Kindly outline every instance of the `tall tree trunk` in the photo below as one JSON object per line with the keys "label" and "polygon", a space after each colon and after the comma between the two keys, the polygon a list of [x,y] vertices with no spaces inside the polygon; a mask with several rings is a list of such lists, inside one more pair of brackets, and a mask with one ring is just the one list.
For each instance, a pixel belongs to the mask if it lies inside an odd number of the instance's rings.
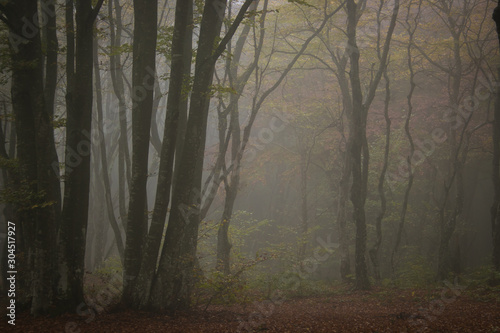
{"label": "tall tree trunk", "polygon": [[[75,36],[76,34],[74,20],[74,1],[66,1],[65,6],[65,26],[67,51],[66,54],[66,65],[65,69],[66,75],[66,92],[65,96],[66,108],[66,115],[75,114],[73,109],[74,103],[75,79]],[[58,231],[57,240],[57,245],[59,254],[58,263],[58,270],[59,274],[58,279],[57,292],[58,296],[61,300],[58,305],[66,306],[65,302],[70,296],[70,291],[68,286],[69,280],[68,259],[68,238],[71,234],[71,225],[65,225],[62,218],[60,227]],[[66,159],[69,158],[65,156],[65,163],[67,162]],[[68,131],[66,131],[66,136],[68,135]],[[76,163],[76,157],[72,157],[74,158]]]}
{"label": "tall tree trunk", "polygon": [[230,273],[230,253],[232,245],[229,240],[229,227],[232,216],[234,205],[237,195],[240,177],[238,172],[233,172],[230,178],[230,185],[226,187],[226,195],[224,203],[224,208],[218,230],[217,239],[217,244],[216,269],[222,272],[226,275]]}
{"label": "tall tree trunk", "polygon": [[366,227],[365,204],[367,193],[369,153],[366,135],[366,121],[369,108],[375,96],[376,90],[387,65],[388,54],[392,37],[394,31],[399,10],[399,0],[395,1],[391,18],[380,57],[378,70],[372,80],[364,100],[361,86],[359,60],[360,54],[356,40],[356,32],[359,6],[352,0],[347,0],[347,29],[350,70],[349,74],[352,94],[352,114],[350,126],[350,147],[352,174],[351,200],[354,211],[353,215],[356,226],[356,232],[355,269],[356,275],[355,288],[360,289],[370,289],[365,257],[366,247]]}
{"label": "tall tree trunk", "polygon": [[[239,99],[243,90],[246,85],[251,74],[255,69],[261,53],[267,7],[268,1],[266,0],[263,9],[263,15],[260,22],[261,32],[260,42],[255,48],[254,61],[243,74],[239,77],[239,70],[242,53],[250,31],[250,25],[246,25],[243,29],[236,43],[233,55],[228,58],[226,69],[228,73],[229,80],[233,88],[237,93],[231,94],[229,104],[227,109],[224,113],[229,115],[230,119],[229,134],[232,138],[231,147],[231,161],[229,183],[227,177],[223,177],[225,185],[225,193],[224,208],[219,225],[217,237],[216,262],[216,269],[226,274],[230,274],[230,252],[232,246],[229,240],[229,227],[232,217],[233,209],[239,188],[241,159],[243,155],[243,151],[240,152],[241,148],[241,134],[239,112]],[[227,146],[224,142],[225,138],[225,128],[220,128],[219,158],[221,166],[224,163]],[[256,11],[259,1],[254,1],[248,10]],[[231,52],[231,45],[229,45],[229,52]]]}
{"label": "tall tree trunk", "polygon": [[[8,110],[7,109],[6,101],[2,101],[0,104],[0,160],[2,163],[0,178],[0,182],[3,186],[2,190],[15,190],[14,183],[13,171],[3,166],[3,164],[14,157],[15,147],[15,132],[13,123],[9,121],[3,121],[3,119],[7,119]],[[2,246],[0,250],[2,254],[0,258],[0,269],[2,269],[0,276],[2,280],[0,284],[0,292],[7,293],[7,286],[5,282],[7,278],[8,264],[8,249],[7,234],[3,234],[1,238]],[[6,202],[2,204],[3,208],[0,214],[3,217],[2,230],[6,230],[8,221],[14,221],[13,216],[12,203]],[[20,243],[17,244],[19,250],[23,249],[22,248]],[[6,147],[7,143],[9,148],[7,152]],[[10,131],[9,139],[6,138]]]}
{"label": "tall tree trunk", "polygon": [[101,157],[102,172],[102,176],[104,188],[104,195],[107,215],[110,224],[115,236],[117,248],[122,264],[124,257],[124,244],[122,234],[115,215],[113,202],[112,198],[111,187],[107,157],[106,141],[104,127],[103,106],[102,89],[99,65],[98,50],[98,42],[97,38],[94,38],[93,56],[94,58],[94,69],[96,93],[97,126],[99,133],[98,139],[99,141],[99,149]]}
{"label": "tall tree trunk", "polygon": [[[450,133],[449,137],[450,147],[450,156],[448,161],[449,169],[449,174],[448,181],[444,181],[444,199],[440,208],[440,240],[438,256],[438,271],[437,278],[443,280],[447,278],[452,267],[451,262],[452,261],[449,243],[455,231],[457,221],[461,215],[463,207],[463,166],[460,154],[465,131],[470,120],[470,116],[466,121],[461,130],[459,130],[460,124],[458,120],[459,115],[456,113],[457,122],[450,125]],[[462,28],[458,26],[456,21],[450,8],[446,7],[442,9],[445,18],[443,19],[449,28],[450,34],[453,40],[453,66],[447,73],[450,84],[449,93],[449,105],[453,111],[459,110],[460,96],[460,89],[464,71],[462,63],[460,46],[461,42],[461,32]],[[451,209],[451,213],[447,214],[448,206],[448,200],[454,185],[456,194],[455,207]],[[461,133],[459,138],[457,138],[457,133]]]}
{"label": "tall tree trunk", "polygon": [[193,12],[193,1],[177,0],[172,49],[172,58],[170,80],[163,140],[161,150],[159,171],[155,202],[151,224],[146,242],[139,275],[135,287],[134,296],[136,307],[143,308],[148,305],[161,242],[162,238],[169,204],[172,185],[172,178],[174,167],[174,158],[178,141],[178,128],[183,126],[178,121],[184,111],[187,100],[184,93],[185,83],[189,77],[192,53],[191,44]]}
{"label": "tall tree trunk", "polygon": [[19,186],[33,194],[37,199],[20,204],[25,211],[19,213],[18,220],[23,222],[19,229],[27,246],[19,248],[24,254],[18,264],[31,274],[31,277],[26,274],[19,274],[19,286],[30,290],[31,312],[36,315],[48,312],[55,299],[54,277],[55,271],[54,260],[56,245],[56,230],[58,223],[60,197],[58,168],[52,168],[53,164],[58,166],[51,116],[45,102],[42,53],[40,32],[37,27],[41,23],[26,21],[26,17],[37,18],[37,1],[23,1],[5,3],[0,9],[10,29],[12,70],[12,84],[11,89],[13,108],[16,121],[16,131],[19,136],[17,142],[17,155],[19,162]]}
{"label": "tall tree trunk", "polygon": [[[384,156],[382,169],[379,178],[378,187],[378,191],[380,198],[380,211],[376,218],[376,240],[369,252],[370,258],[372,262],[374,270],[374,275],[377,282],[380,282],[381,276],[380,272],[379,253],[382,240],[382,222],[386,212],[387,206],[387,202],[384,189],[384,183],[389,161],[391,126],[391,120],[389,116],[389,107],[391,98],[390,87],[390,80],[387,72],[387,68],[385,68],[383,74],[385,82],[384,115],[386,126]],[[381,0],[377,14],[377,56],[380,61],[382,57],[380,46],[382,22],[381,17],[382,11],[385,1]]]}
{"label": "tall tree trunk", "polygon": [[53,117],[54,113],[54,104],[58,70],[58,48],[59,48],[57,35],[56,14],[55,6],[54,5],[55,1],[51,0],[42,0],[43,6],[48,11],[44,11],[44,13],[47,17],[47,23],[44,27],[44,32],[45,36],[44,40],[46,45],[46,55],[45,78],[44,88],[46,105],[50,116]]}
{"label": "tall tree trunk", "polygon": [[[61,192],[59,178],[59,168],[52,168],[59,162],[56,150],[52,122],[54,111],[54,99],[57,77],[57,60],[58,46],[56,32],[56,13],[53,5],[49,5],[48,21],[46,26],[47,30],[47,66],[45,82],[36,80],[32,84],[37,87],[38,93],[37,101],[42,106],[35,116],[36,143],[38,188],[39,193],[46,193],[44,200],[48,206],[40,210],[36,227],[37,247],[35,258],[35,272],[34,286],[34,290],[38,289],[40,294],[33,293],[31,312],[35,314],[46,312],[53,303],[56,295],[56,287],[54,280],[56,268],[55,261],[51,260],[56,254],[56,237],[61,215]],[[28,13],[26,17],[34,17]],[[40,46],[40,53],[43,51]]]}
{"label": "tall tree trunk", "polygon": [[349,250],[349,238],[347,230],[347,204],[349,196],[349,187],[352,169],[350,155],[350,145],[346,144],[346,151],[344,154],[344,163],[342,168],[341,177],[339,184],[339,194],[338,205],[337,220],[339,232],[340,269],[341,280],[344,282],[348,281],[348,277],[351,273],[350,257]]}
{"label": "tall tree trunk", "polygon": [[142,256],[144,235],[147,231],[147,221],[145,217],[145,212],[147,205],[147,194],[146,190],[148,170],[150,133],[154,86],[155,84],[157,28],[157,0],[146,1],[134,0],[134,33],[132,87],[132,98],[133,102],[132,113],[132,176],[130,190],[129,209],[127,219],[126,242],[124,268],[124,281],[123,300],[126,305],[133,306],[134,302],[133,293],[135,280],[139,274]]}
{"label": "tall tree trunk", "polygon": [[[491,217],[493,240],[493,264],[496,270],[500,272],[500,88],[497,88],[497,91],[495,103],[494,120],[492,128],[493,134],[493,159],[492,163],[493,168],[492,177],[494,189],[494,198],[491,210]],[[497,35],[500,43],[500,0],[493,14],[493,19],[496,24]],[[500,67],[498,70],[498,77],[500,77]]]}
{"label": "tall tree trunk", "polygon": [[160,103],[162,99],[162,93],[159,85],[157,81],[154,90],[154,100],[152,110],[152,120],[150,138],[151,144],[159,157],[161,154],[161,146],[162,142],[160,138],[158,128],[158,124],[156,123],[157,115]]}
{"label": "tall tree trunk", "polygon": [[[65,183],[62,221],[59,238],[61,248],[59,273],[61,274],[59,284],[59,298],[66,311],[75,307],[83,300],[83,287],[84,263],[88,217],[90,170],[91,138],[91,130],[93,99],[93,34],[94,22],[104,0],[99,0],[93,9],[91,0],[81,0],[76,3],[76,35],[75,74],[68,73],[68,77],[74,80],[74,85],[69,87],[71,95],[67,111],[67,122],[65,172]],[[67,13],[70,20],[72,15]]]}
{"label": "tall tree trunk", "polygon": [[[110,0],[108,4],[108,14],[110,18],[110,44],[111,48],[110,59],[110,71],[113,88],[114,93],[118,100],[119,129],[120,133],[119,140],[118,163],[118,195],[120,219],[124,227],[126,226],[127,211],[126,206],[126,188],[130,187],[131,179],[130,153],[128,139],[127,112],[124,90],[123,74],[121,54],[117,49],[121,46],[122,24],[122,8],[119,0]],[[115,12],[113,15],[113,8],[115,8]]]}
{"label": "tall tree trunk", "polygon": [[412,97],[416,86],[415,79],[415,75],[413,67],[413,59],[412,52],[414,36],[417,27],[418,19],[420,15],[420,8],[415,18],[413,28],[409,21],[410,11],[411,5],[408,9],[408,13],[406,18],[407,30],[409,37],[409,41],[407,47],[407,55],[408,57],[407,62],[410,75],[409,79],[410,89],[407,98],[407,104],[408,110],[406,116],[405,125],[404,127],[406,135],[410,148],[409,154],[407,158],[408,178],[408,182],[403,201],[401,210],[400,219],[397,232],[395,244],[391,256],[391,267],[394,273],[395,266],[394,261],[394,257],[399,248],[406,219],[406,215],[409,201],[409,198],[414,179],[414,175],[412,165],[412,160],[414,155],[415,149],[413,138],[410,129],[410,123],[413,111]]}
{"label": "tall tree trunk", "polygon": [[[495,106],[493,128],[493,169],[492,176],[494,188],[494,198],[491,210],[491,218],[493,237],[493,264],[496,270],[500,272],[500,89],[498,89],[495,102]],[[500,21],[497,21],[497,26],[500,25]],[[498,73],[500,76],[500,69]]]}
{"label": "tall tree trunk", "polygon": [[91,272],[103,262],[107,235],[105,228],[105,224],[106,206],[105,194],[106,190],[102,180],[102,164],[99,152],[99,148],[97,145],[93,145],[92,150],[91,176],[90,193],[91,197],[94,199],[89,202],[89,225],[87,234],[86,269]]}
{"label": "tall tree trunk", "polygon": [[367,111],[362,102],[363,98],[359,76],[359,51],[357,47],[356,37],[357,7],[353,0],[347,0],[348,22],[348,30],[349,46],[355,51],[350,53],[350,75],[352,95],[352,120],[350,128],[351,137],[350,156],[352,164],[352,176],[351,199],[354,211],[353,215],[356,226],[356,241],[355,260],[356,288],[361,289],[366,289],[370,288],[370,283],[368,277],[365,257],[366,247],[366,228],[365,211],[364,207],[366,198],[366,186],[363,175],[363,165],[367,156],[363,154],[363,144],[366,134],[366,115]]}
{"label": "tall tree trunk", "polygon": [[391,124],[391,120],[389,116],[389,105],[391,96],[390,91],[390,81],[386,71],[384,71],[384,78],[386,83],[385,88],[384,113],[384,117],[386,125],[385,140],[384,157],[382,169],[379,177],[378,188],[381,204],[380,211],[376,218],[376,240],[369,252],[370,258],[372,262],[374,270],[374,276],[378,283],[381,279],[379,256],[380,247],[382,242],[382,222],[386,212],[387,204],[384,188],[384,183],[388,165],[390,146]]}
{"label": "tall tree trunk", "polygon": [[[347,206],[349,199],[349,193],[352,170],[350,155],[351,139],[351,134],[348,129],[346,134],[343,120],[341,126],[341,134],[345,143],[345,152],[342,153],[342,160],[343,164],[341,168],[341,176],[338,184],[338,188],[332,188],[332,192],[338,191],[337,212],[337,225],[339,232],[340,275],[342,282],[348,282],[351,270],[349,247],[349,237],[347,229]],[[346,67],[349,58],[348,56],[352,49],[348,44],[341,58],[334,52],[330,50],[330,55],[337,69],[334,73],[337,78],[342,95],[342,99],[343,107],[347,122],[351,124],[352,106],[352,101]]]}
{"label": "tall tree trunk", "polygon": [[300,218],[300,230],[301,234],[299,247],[298,258],[301,262],[305,257],[307,245],[307,234],[309,226],[308,217],[308,203],[307,184],[307,180],[308,162],[310,162],[305,159],[308,157],[308,153],[303,151],[300,155],[300,194],[301,199]]}
{"label": "tall tree trunk", "polygon": [[[179,107],[179,114],[177,122],[177,133],[175,154],[174,163],[174,169],[173,186],[175,186],[176,175],[179,173],[180,163],[182,153],[187,124],[188,112],[188,106],[189,96],[191,89],[189,82],[191,81],[193,52],[193,26],[191,24],[185,33],[183,55],[184,80],[182,92],[182,98]],[[189,19],[192,23],[193,17],[193,5],[190,0],[190,8]]]}
{"label": "tall tree trunk", "polygon": [[[55,6],[53,0],[42,0],[47,11],[43,13],[47,16],[47,23],[45,27],[46,60],[45,69],[44,93],[46,109],[51,121],[53,120],[55,108],[55,96],[57,83],[58,67],[58,59],[59,45],[57,35],[57,26],[56,22],[57,18]],[[60,224],[61,214],[61,188],[59,182],[54,183],[54,195],[58,199],[55,210],[57,223]],[[52,165],[55,173],[59,177],[60,173],[59,166],[59,160],[56,149],[55,144],[54,145],[50,152],[53,160]],[[55,227],[59,228],[59,224]]]}
{"label": "tall tree trunk", "polygon": [[[232,141],[231,146],[231,170],[228,182],[227,176],[224,177],[225,191],[224,208],[219,225],[217,237],[216,260],[216,269],[225,274],[230,274],[230,253],[232,245],[229,240],[229,228],[232,217],[234,204],[235,203],[239,187],[240,180],[241,154],[240,156],[241,140],[241,132],[240,128],[238,103],[239,95],[232,95],[229,108],[230,120],[230,127]],[[237,46],[235,54],[235,61],[239,62],[241,54],[240,50]],[[236,67],[233,67],[231,76],[237,80],[241,78],[237,78],[238,71]],[[224,154],[219,158],[225,159]],[[221,141],[220,146],[225,145]],[[226,137],[222,134],[221,138]],[[222,149],[227,149],[227,145],[226,147]]]}
{"label": "tall tree trunk", "polygon": [[195,69],[195,73],[185,140],[176,181],[173,191],[171,210],[157,275],[153,285],[151,304],[152,308],[158,311],[189,308],[197,244],[198,228],[200,221],[200,199],[202,171],[203,166],[208,112],[210,100],[209,89],[212,82],[216,61],[225,49],[227,44],[234,34],[252,1],[248,0],[243,4],[238,15],[227,33],[219,44],[215,43],[220,34],[226,5],[226,1],[214,0],[208,0],[205,4],[201,23]]}
{"label": "tall tree trunk", "polygon": [[190,303],[192,272],[195,260],[196,245],[199,221],[199,198],[196,198],[196,190],[200,191],[208,111],[210,98],[207,93],[212,82],[216,58],[212,56],[216,39],[220,34],[226,1],[207,0],[205,4],[201,25],[196,61],[195,74],[186,133],[177,181],[173,190],[172,205],[157,276],[154,282],[151,300],[153,309],[160,311],[187,308]]}

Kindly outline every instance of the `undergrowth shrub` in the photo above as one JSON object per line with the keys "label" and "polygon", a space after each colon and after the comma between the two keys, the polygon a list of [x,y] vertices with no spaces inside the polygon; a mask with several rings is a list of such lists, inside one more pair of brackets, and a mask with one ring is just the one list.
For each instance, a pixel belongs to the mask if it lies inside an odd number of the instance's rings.
{"label": "undergrowth shrub", "polygon": [[394,285],[401,288],[426,288],[434,285],[435,272],[427,261],[421,256],[417,255],[411,258],[410,258],[402,263],[399,268],[396,272],[396,276],[394,280]]}
{"label": "undergrowth shrub", "polygon": [[500,272],[496,271],[493,266],[489,265],[481,266],[475,269],[469,271],[464,275],[462,284],[467,286],[468,295],[476,299],[487,301],[491,300],[500,301]]}
{"label": "undergrowth shrub", "polygon": [[212,304],[224,304],[247,303],[256,297],[251,296],[252,292],[248,285],[249,275],[256,265],[270,258],[267,256],[260,256],[252,260],[241,260],[237,263],[232,265],[230,274],[225,274],[221,272],[214,270],[209,271],[203,274],[201,269],[196,279],[195,289],[193,295],[193,300],[195,305],[205,305],[205,309]]}
{"label": "undergrowth shrub", "polygon": [[85,300],[88,306],[91,306],[99,312],[119,303],[123,288],[122,280],[123,268],[119,257],[110,257],[104,261],[100,268],[97,269],[93,272],[86,273],[84,280],[84,288]]}
{"label": "undergrowth shrub", "polygon": [[195,305],[205,305],[205,309],[212,304],[225,304],[244,303],[248,301],[248,286],[245,278],[240,275],[232,274],[226,275],[217,271],[213,271],[203,275],[198,279],[193,296]]}

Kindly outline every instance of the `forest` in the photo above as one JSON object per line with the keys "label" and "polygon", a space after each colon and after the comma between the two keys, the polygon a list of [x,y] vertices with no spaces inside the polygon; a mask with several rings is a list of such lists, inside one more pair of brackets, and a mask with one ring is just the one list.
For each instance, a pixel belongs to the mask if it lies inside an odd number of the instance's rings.
{"label": "forest", "polygon": [[500,1],[487,0],[0,0],[0,287],[0,331],[11,332],[500,332]]}

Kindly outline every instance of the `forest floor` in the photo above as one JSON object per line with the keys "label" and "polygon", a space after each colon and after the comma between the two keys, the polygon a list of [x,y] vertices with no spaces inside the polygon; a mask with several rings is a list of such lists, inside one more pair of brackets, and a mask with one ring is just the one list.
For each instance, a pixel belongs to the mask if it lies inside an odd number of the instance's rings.
{"label": "forest floor", "polygon": [[500,332],[500,295],[498,291],[485,288],[468,289],[450,284],[441,288],[425,289],[376,289],[365,292],[360,291],[352,292],[345,288],[338,288],[322,295],[283,299],[265,300],[244,304],[222,305],[211,305],[205,310],[204,306],[197,307],[189,312],[178,313],[174,316],[119,310],[103,311],[99,313],[34,318],[26,314],[20,314],[16,317],[15,326],[8,325],[4,314],[0,326],[0,332],[69,332],[73,333],[82,332],[220,332],[424,332]]}

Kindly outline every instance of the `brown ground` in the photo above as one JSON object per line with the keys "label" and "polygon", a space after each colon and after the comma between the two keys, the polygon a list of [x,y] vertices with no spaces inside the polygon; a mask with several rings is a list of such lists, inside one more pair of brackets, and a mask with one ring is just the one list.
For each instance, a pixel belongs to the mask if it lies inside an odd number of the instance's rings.
{"label": "brown ground", "polygon": [[89,316],[67,315],[53,318],[45,317],[36,319],[24,314],[17,315],[15,327],[7,324],[4,315],[0,324],[0,332],[104,332],[108,333],[119,332],[289,332],[453,332],[500,332],[500,295],[494,294],[481,295],[468,291],[463,293],[458,290],[456,298],[452,290],[437,289],[432,291],[392,290],[382,290],[367,292],[335,293],[331,295],[283,300],[276,299],[274,304],[269,301],[262,301],[247,305],[211,305],[206,312],[201,307],[188,313],[180,313],[174,317],[143,312],[121,311],[99,313],[93,319]]}

